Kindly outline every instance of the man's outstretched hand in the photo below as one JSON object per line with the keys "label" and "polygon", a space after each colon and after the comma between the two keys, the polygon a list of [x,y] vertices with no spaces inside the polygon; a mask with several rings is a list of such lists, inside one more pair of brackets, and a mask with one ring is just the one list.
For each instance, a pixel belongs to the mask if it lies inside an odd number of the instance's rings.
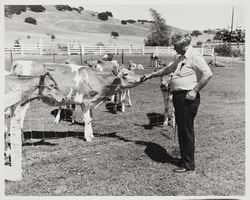
{"label": "man's outstretched hand", "polygon": [[143,74],[145,75],[141,78],[140,82],[145,82],[147,80],[151,78],[151,74]]}

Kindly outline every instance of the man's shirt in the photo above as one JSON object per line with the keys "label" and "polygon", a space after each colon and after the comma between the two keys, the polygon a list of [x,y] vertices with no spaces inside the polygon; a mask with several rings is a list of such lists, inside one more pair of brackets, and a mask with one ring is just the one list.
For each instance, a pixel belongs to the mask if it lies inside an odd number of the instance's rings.
{"label": "man's shirt", "polygon": [[191,46],[189,46],[185,54],[181,56],[180,56],[178,65],[173,75],[173,77],[171,83],[171,87],[172,91],[186,90],[190,90],[194,88],[201,77],[203,73],[208,73],[206,72],[212,73],[210,69],[202,55],[198,52]]}

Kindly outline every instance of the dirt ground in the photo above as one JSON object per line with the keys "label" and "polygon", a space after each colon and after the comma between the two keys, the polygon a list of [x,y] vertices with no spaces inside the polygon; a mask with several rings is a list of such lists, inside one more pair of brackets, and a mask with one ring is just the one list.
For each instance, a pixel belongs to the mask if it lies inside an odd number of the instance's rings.
{"label": "dirt ground", "polygon": [[[53,124],[54,116],[50,113],[57,108],[50,107],[38,101],[32,102],[25,119],[25,138],[44,138],[46,142],[23,146],[22,150],[23,180],[16,182],[5,181],[5,194],[19,196],[85,196],[96,195],[107,196],[111,195],[128,196],[146,196],[150,195],[169,196],[243,196],[245,192],[245,63],[239,59],[225,58],[216,58],[227,65],[225,67],[212,69],[214,75],[209,83],[201,92],[201,102],[195,122],[196,146],[195,156],[196,162],[196,171],[183,174],[176,174],[172,171],[176,166],[171,162],[171,158],[179,155],[178,141],[173,139],[172,128],[162,128],[163,98],[160,91],[158,78],[147,81],[143,84],[131,89],[132,107],[127,107],[127,112],[123,113],[113,114],[108,111],[105,104],[97,108],[94,112],[93,128],[95,137],[92,143],[87,143],[84,139],[82,114],[80,108],[76,108],[77,120],[76,124],[63,120],[57,125]],[[144,74],[152,71],[149,57],[141,56],[128,57],[124,58],[126,64],[131,59],[137,63],[141,63],[146,69],[137,72]],[[5,68],[8,68],[9,58],[6,58]],[[165,58],[171,61],[174,58]],[[118,61],[121,56],[117,56]]]}

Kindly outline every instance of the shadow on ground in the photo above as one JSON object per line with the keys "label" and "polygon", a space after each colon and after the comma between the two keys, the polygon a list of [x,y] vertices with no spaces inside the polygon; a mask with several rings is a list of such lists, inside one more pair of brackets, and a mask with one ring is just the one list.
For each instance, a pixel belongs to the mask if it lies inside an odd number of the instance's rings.
{"label": "shadow on ground", "polygon": [[[137,145],[142,145],[146,147],[144,151],[146,155],[154,161],[156,162],[163,163],[169,163],[174,164],[176,165],[178,161],[170,155],[167,152],[161,145],[151,142],[136,140],[130,140],[121,136],[117,135],[115,131],[111,133],[102,134],[100,133],[94,133],[95,138],[96,137],[102,137],[115,138],[120,140],[124,142],[131,142]],[[52,146],[57,144],[46,142],[45,143],[45,139],[55,139],[67,137],[74,137],[85,140],[84,137],[84,132],[78,132],[70,131],[64,132],[36,131],[32,131],[30,132],[24,132],[24,137],[27,142],[27,144],[25,141],[25,145],[29,146],[34,145],[45,145]],[[36,142],[31,142],[35,140]]]}
{"label": "shadow on ground", "polygon": [[144,151],[146,155],[154,161],[156,162],[163,163],[168,163],[176,165],[178,164],[178,159],[175,158],[168,154],[166,150],[160,145],[152,142],[149,142],[137,140],[130,140],[121,136],[118,136],[115,131],[114,133],[100,134],[96,134],[96,137],[107,137],[116,138],[124,142],[131,142],[137,145],[142,145],[146,147]]}
{"label": "shadow on ground", "polygon": [[141,124],[136,124],[134,123],[135,126],[139,126],[144,127],[144,129],[148,130],[151,129],[156,126],[162,126],[164,122],[164,115],[159,113],[147,113],[147,115],[149,122],[148,124],[140,125]]}

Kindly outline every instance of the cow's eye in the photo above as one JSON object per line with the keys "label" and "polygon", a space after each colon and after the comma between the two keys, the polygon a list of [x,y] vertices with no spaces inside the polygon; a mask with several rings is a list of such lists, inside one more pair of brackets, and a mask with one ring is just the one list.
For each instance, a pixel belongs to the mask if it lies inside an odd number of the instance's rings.
{"label": "cow's eye", "polygon": [[50,89],[51,88],[54,88],[56,86],[54,85],[56,84],[53,83],[49,84]]}
{"label": "cow's eye", "polygon": [[128,75],[128,73],[124,73],[123,75],[124,77]]}

